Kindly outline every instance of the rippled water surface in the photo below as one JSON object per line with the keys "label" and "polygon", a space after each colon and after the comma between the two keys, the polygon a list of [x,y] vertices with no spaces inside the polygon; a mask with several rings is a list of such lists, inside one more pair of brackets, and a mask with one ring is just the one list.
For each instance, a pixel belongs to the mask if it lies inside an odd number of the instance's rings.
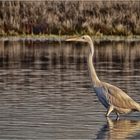
{"label": "rippled water surface", "polygon": [[[69,139],[126,139],[130,138],[136,139],[140,139],[140,113],[135,113],[123,116],[117,121],[115,120],[115,116],[112,112],[110,119],[106,120],[104,116],[105,110],[103,106],[99,103],[91,84],[86,60],[88,53],[88,48],[87,44],[67,43],[62,42],[56,43],[51,43],[43,41],[0,41],[0,139]],[[117,86],[121,88],[129,94],[135,100],[140,103],[140,43],[136,42],[131,43],[117,42],[110,42],[112,43],[103,42],[97,43],[96,41],[95,46],[94,64],[97,73],[100,79]]]}

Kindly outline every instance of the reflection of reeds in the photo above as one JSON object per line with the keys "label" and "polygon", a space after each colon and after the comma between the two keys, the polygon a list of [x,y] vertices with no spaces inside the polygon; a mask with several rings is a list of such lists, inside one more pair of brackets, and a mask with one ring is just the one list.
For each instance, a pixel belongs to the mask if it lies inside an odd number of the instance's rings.
{"label": "reflection of reeds", "polygon": [[[0,59],[1,67],[5,66],[11,68],[15,66],[15,65],[20,68],[21,67],[25,67],[25,65],[29,66],[33,64],[40,69],[42,66],[39,64],[42,63],[48,65],[57,66],[55,65],[60,64],[63,66],[64,62],[66,64],[68,68],[70,67],[70,63],[75,63],[79,66],[81,66],[78,68],[85,66],[84,63],[86,63],[86,57],[88,53],[88,46],[87,46],[80,44],[63,44],[65,43],[59,44],[48,44],[47,42],[25,41],[20,42],[5,41],[1,41],[0,44]],[[107,65],[103,67],[98,66],[99,71],[99,75],[103,75],[101,70],[108,69],[112,67],[115,62],[119,62],[118,63],[119,66],[121,63],[122,70],[126,73],[124,74],[129,74],[130,70],[134,68],[133,67],[135,63],[135,61],[139,60],[140,56],[140,54],[139,43],[134,44],[116,43],[115,44],[111,43],[104,44],[100,43],[102,44],[95,44],[95,57],[94,55],[95,68],[99,61],[104,62],[108,61],[108,65]],[[108,75],[111,76],[113,75]]]}
{"label": "reflection of reeds", "polygon": [[35,34],[78,34],[76,33],[84,34],[86,33],[95,35],[99,35],[99,36],[103,34],[108,35],[133,35],[131,34],[140,35],[140,18],[139,14],[140,8],[140,1],[133,1],[129,0],[129,1],[120,2],[116,1],[105,1],[107,2],[99,1],[62,1],[58,2],[54,1],[32,2],[10,1],[0,1],[0,35],[30,34],[34,33]]}
{"label": "reflection of reeds", "polygon": [[[84,61],[88,53],[88,46],[85,44],[66,44],[64,43],[60,44],[56,43],[54,44],[50,44],[46,42],[28,41],[1,41],[0,44],[0,55],[1,61],[11,61],[15,62],[22,61],[28,61],[28,58],[32,58],[33,56],[33,60],[36,61],[48,60],[48,58],[51,62],[55,56],[57,60],[62,58],[66,60],[64,61],[69,61],[69,59],[73,57],[73,58],[80,59]],[[123,43],[125,42],[107,43],[102,42],[98,44],[95,44],[95,52],[94,61],[105,61],[122,63],[125,65],[124,68],[128,68],[126,65],[130,63],[133,65],[135,61],[139,60],[140,58],[140,50],[139,48],[140,44],[139,42],[135,43]],[[127,69],[124,70],[127,71]],[[5,58],[7,57],[8,59]]]}

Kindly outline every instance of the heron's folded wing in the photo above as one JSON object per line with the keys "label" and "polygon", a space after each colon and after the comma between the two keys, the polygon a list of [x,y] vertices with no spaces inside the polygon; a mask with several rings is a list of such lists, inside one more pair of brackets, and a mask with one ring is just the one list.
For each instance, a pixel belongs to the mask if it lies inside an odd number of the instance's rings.
{"label": "heron's folded wing", "polygon": [[129,109],[137,109],[137,105],[139,105],[130,97],[123,91],[117,87],[114,86],[107,83],[103,83],[104,90],[106,91],[108,100],[111,105],[112,103],[112,105],[120,108]]}

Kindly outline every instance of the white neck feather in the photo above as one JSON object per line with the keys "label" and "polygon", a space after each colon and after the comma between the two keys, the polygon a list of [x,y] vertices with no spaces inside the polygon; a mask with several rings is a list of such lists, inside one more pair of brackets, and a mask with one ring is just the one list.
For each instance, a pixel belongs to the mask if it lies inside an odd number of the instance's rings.
{"label": "white neck feather", "polygon": [[100,85],[100,81],[96,73],[93,63],[92,59],[93,59],[94,52],[94,48],[92,40],[89,42],[90,48],[90,50],[88,58],[88,65],[91,79],[94,86],[95,87],[99,86]]}

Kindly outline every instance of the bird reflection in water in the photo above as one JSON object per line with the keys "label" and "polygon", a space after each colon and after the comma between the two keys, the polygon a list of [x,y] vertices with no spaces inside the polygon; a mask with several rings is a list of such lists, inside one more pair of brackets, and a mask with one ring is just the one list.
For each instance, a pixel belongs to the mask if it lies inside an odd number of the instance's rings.
{"label": "bird reflection in water", "polygon": [[131,138],[135,136],[139,133],[140,127],[140,121],[134,120],[112,120],[109,118],[107,118],[107,124],[104,125],[100,130],[97,135],[96,139],[107,139],[109,140],[120,139],[118,140],[122,139],[126,139]]}

